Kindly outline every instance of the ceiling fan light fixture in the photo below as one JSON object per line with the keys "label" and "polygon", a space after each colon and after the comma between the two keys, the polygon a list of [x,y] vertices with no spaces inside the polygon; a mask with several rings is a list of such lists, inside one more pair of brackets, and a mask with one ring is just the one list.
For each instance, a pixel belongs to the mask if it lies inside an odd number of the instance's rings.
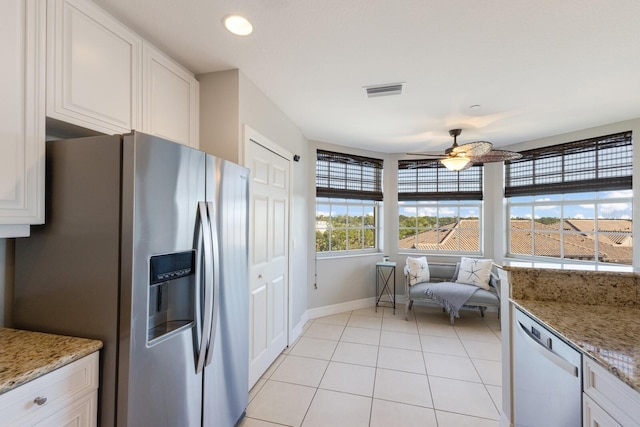
{"label": "ceiling fan light fixture", "polygon": [[456,156],[452,157],[447,157],[439,160],[447,169],[454,171],[459,171],[463,169],[470,163],[471,159],[467,157]]}
{"label": "ceiling fan light fixture", "polygon": [[421,153],[408,153],[406,154],[420,156],[439,160],[447,169],[454,171],[459,171],[464,170],[470,167],[474,164],[478,164],[516,160],[522,157],[520,153],[503,150],[493,150],[493,144],[486,141],[477,141],[458,145],[457,138],[461,133],[462,129],[451,129],[448,134],[454,138],[452,146],[444,151],[444,154],[423,152]]}

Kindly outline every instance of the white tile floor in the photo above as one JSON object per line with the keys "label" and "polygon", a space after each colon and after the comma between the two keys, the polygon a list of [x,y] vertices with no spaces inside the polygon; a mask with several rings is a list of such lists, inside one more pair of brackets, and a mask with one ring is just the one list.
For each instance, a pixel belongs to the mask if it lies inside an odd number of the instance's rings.
{"label": "white tile floor", "polygon": [[311,427],[412,427],[498,427],[499,407],[501,400],[501,358],[499,321],[495,313],[488,313],[484,319],[475,311],[461,311],[461,317],[451,327],[447,315],[437,308],[415,307],[408,322],[404,320],[404,306],[398,306],[394,316],[391,308],[369,308],[316,319],[307,323],[304,333],[292,347],[284,351],[250,392],[250,401],[242,427],[296,426]]}

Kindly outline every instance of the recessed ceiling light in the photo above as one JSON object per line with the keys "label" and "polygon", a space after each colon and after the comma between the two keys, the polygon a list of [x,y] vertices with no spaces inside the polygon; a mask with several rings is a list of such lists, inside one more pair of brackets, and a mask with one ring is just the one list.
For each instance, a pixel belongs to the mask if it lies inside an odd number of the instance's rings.
{"label": "recessed ceiling light", "polygon": [[252,24],[245,18],[239,15],[227,15],[223,20],[223,22],[228,31],[236,35],[245,36],[251,34],[253,30]]}

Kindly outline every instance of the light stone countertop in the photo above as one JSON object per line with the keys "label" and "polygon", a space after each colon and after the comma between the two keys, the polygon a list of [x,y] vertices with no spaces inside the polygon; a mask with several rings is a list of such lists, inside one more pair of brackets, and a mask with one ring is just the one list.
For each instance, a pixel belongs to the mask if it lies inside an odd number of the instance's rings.
{"label": "light stone countertop", "polygon": [[516,305],[552,329],[566,341],[583,352],[587,356],[594,360],[633,389],[640,392],[640,308],[634,307],[615,307],[603,305],[588,305],[530,300],[512,300]]}
{"label": "light stone countertop", "polygon": [[511,298],[519,300],[533,300],[555,302],[562,302],[586,305],[598,305],[614,307],[633,307],[640,308],[640,274],[629,272],[588,271],[502,267],[511,274]]}
{"label": "light stone countertop", "polygon": [[103,342],[96,340],[63,336],[45,333],[19,330],[7,328],[0,328],[0,395],[10,390],[88,355],[102,348]]}

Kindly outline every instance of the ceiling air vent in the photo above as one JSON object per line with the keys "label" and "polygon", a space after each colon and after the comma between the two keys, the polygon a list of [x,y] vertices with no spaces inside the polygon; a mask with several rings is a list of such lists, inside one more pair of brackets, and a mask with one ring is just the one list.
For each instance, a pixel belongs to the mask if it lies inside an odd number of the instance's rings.
{"label": "ceiling air vent", "polygon": [[368,98],[384,96],[397,95],[402,94],[404,90],[405,82],[397,83],[381,85],[369,86],[362,87],[365,91]]}

